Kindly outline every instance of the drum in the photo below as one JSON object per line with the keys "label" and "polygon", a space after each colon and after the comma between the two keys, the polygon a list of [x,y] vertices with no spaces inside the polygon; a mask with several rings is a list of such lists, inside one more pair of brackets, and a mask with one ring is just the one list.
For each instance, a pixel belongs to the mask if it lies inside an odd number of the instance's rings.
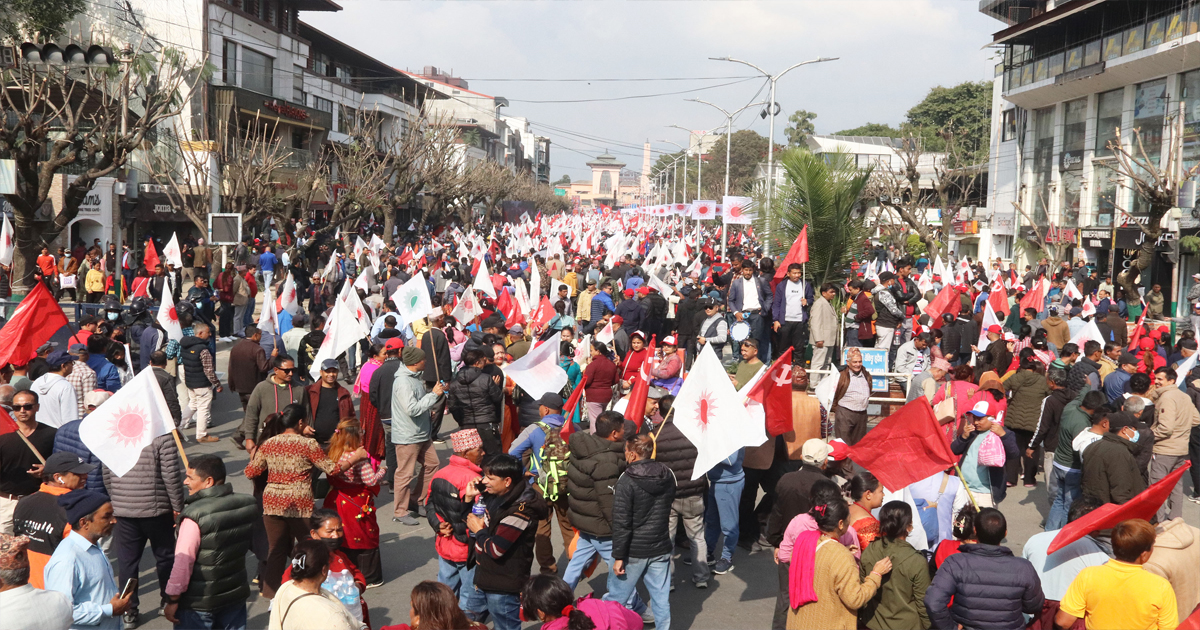
{"label": "drum", "polygon": [[739,344],[750,336],[751,328],[748,322],[743,321],[733,324],[730,328],[730,335],[733,340]]}

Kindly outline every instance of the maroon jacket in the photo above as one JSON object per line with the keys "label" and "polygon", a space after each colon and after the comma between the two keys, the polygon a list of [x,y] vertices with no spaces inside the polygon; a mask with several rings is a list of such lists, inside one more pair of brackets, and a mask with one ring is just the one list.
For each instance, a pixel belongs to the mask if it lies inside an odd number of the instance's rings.
{"label": "maroon jacket", "polygon": [[[350,417],[357,418],[352,399],[348,390],[338,384],[337,389],[337,397],[339,412],[339,419]],[[321,382],[319,381],[307,386],[305,389],[309,399],[309,413],[314,415],[320,400],[320,394]]]}

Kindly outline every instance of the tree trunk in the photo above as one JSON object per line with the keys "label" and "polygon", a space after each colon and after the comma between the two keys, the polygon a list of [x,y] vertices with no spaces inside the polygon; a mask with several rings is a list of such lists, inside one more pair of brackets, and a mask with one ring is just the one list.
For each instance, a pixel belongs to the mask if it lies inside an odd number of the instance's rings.
{"label": "tree trunk", "polygon": [[389,246],[393,245],[393,234],[395,230],[397,211],[397,209],[393,207],[389,207],[384,209],[384,231],[383,240],[385,245]]}

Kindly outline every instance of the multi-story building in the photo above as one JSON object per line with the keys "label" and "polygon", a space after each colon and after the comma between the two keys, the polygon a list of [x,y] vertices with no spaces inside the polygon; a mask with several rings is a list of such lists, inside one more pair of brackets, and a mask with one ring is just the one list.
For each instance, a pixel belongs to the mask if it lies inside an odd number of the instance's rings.
{"label": "multi-story building", "polygon": [[[1043,237],[1072,247],[1071,256],[1097,266],[1103,275],[1119,273],[1143,238],[1133,221],[1146,221],[1147,205],[1131,187],[1113,174],[1114,142],[1135,150],[1134,129],[1151,162],[1162,163],[1167,151],[1178,150],[1185,169],[1200,162],[1200,0],[981,0],[980,11],[1005,23],[992,42],[1002,53],[994,75],[991,139],[989,204],[998,214],[1011,214],[1015,238]],[[1200,227],[1193,210],[1196,202],[1193,183],[1180,201],[1185,210],[1171,214],[1152,270],[1142,274],[1142,285],[1161,284],[1170,301],[1187,291],[1200,264],[1193,256],[1182,256],[1177,271],[1171,263],[1169,241]]]}
{"label": "multi-story building", "polygon": [[404,72],[439,95],[439,100],[430,107],[431,113],[440,124],[452,125],[459,128],[462,142],[462,168],[487,160],[514,167],[519,150],[520,136],[514,141],[505,117],[501,114],[500,109],[510,104],[504,97],[488,95],[468,89],[468,83],[463,79],[443,72],[433,66],[425,66],[421,73]]}
{"label": "multi-story building", "polygon": [[619,161],[613,155],[603,154],[585,164],[593,171],[590,179],[573,181],[568,184],[559,184],[554,187],[577,208],[588,209],[606,206],[613,210],[647,202],[641,183],[641,173],[625,169],[626,164]]}

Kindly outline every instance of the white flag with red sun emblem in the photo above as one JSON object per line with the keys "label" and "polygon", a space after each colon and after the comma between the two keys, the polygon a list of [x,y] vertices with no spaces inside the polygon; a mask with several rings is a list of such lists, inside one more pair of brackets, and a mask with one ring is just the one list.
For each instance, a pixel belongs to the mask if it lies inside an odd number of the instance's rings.
{"label": "white flag with red sun emblem", "polygon": [[152,443],[154,439],[175,429],[175,424],[152,368],[148,367],[139,373],[84,419],[79,426],[79,435],[84,444],[117,476],[124,476],[138,461],[142,450]]}
{"label": "white flag with red sun emblem", "polygon": [[724,224],[752,224],[756,217],[756,213],[753,208],[754,201],[751,197],[731,196],[724,196],[722,204],[724,211],[722,215]]}
{"label": "white flag with red sun emblem", "polygon": [[13,228],[6,214],[3,219],[3,226],[0,232],[0,264],[6,265],[11,265],[14,256],[15,248],[15,242]]}
{"label": "white flag with red sun emblem", "polygon": [[692,478],[698,479],[714,466],[729,457],[749,442],[747,436],[752,433],[762,434],[764,430],[761,417],[756,423],[743,403],[744,397],[736,391],[710,344],[705,344],[673,403],[673,422],[698,450]]}
{"label": "white flag with red sun emblem", "polygon": [[291,273],[289,272],[281,290],[280,299],[280,307],[294,316],[300,313],[300,302],[295,281]]}
{"label": "white flag with red sun emblem", "polygon": [[173,299],[170,291],[162,291],[162,298],[156,319],[166,333],[169,339],[180,341],[183,337],[182,329]]}

